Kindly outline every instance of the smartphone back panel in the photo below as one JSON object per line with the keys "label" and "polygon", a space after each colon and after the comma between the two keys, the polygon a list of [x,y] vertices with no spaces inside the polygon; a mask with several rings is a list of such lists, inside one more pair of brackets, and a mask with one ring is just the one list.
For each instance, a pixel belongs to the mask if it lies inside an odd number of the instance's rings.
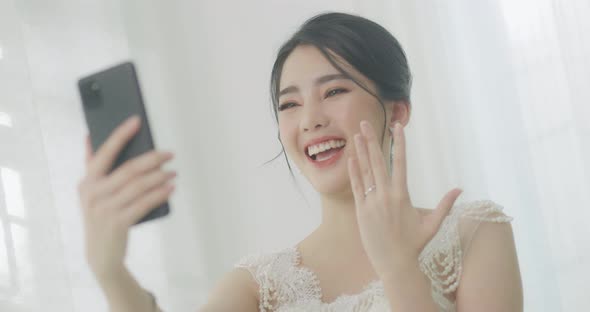
{"label": "smartphone back panel", "polygon": [[[93,151],[97,151],[117,127],[132,115],[137,115],[141,117],[141,128],[120,153],[108,172],[110,173],[120,166],[126,161],[154,149],[154,145],[135,67],[132,62],[125,62],[82,78],[78,82],[78,87],[82,102],[85,117],[91,140]],[[165,203],[157,207],[136,224],[167,215],[169,211],[169,204]]]}

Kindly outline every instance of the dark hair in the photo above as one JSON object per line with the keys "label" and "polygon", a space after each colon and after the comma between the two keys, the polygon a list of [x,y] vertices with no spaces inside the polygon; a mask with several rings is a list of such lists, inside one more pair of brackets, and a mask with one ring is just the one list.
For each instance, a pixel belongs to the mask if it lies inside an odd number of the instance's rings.
{"label": "dark hair", "polygon": [[[376,98],[382,106],[385,115],[383,100],[390,101],[404,100],[410,105],[410,94],[412,78],[405,53],[396,38],[384,28],[375,22],[359,16],[343,13],[323,13],[315,16],[307,20],[290,39],[281,46],[272,69],[270,85],[270,91],[272,99],[272,109],[278,125],[278,97],[283,66],[287,58],[298,45],[313,45],[325,56],[334,67]],[[331,53],[338,55],[375,84],[377,91],[376,95],[369,88],[353,77],[338,64]],[[269,162],[279,157],[283,152],[292,177],[294,177],[279,134],[278,138],[283,148],[281,152]],[[384,126],[388,125],[385,120]],[[385,132],[384,128],[382,139]]]}

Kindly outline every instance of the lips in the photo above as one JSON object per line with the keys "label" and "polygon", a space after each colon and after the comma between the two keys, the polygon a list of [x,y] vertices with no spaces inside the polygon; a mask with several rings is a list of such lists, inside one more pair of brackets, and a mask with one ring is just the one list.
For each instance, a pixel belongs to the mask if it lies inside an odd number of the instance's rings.
{"label": "lips", "polygon": [[342,147],[337,149],[332,149],[330,155],[327,159],[320,160],[311,158],[310,156],[306,155],[306,158],[310,161],[313,166],[319,169],[322,169],[330,167],[338,161],[342,156],[344,152],[346,145]]}
{"label": "lips", "polygon": [[312,140],[306,143],[304,150],[305,155],[309,157],[308,152],[308,148],[313,145],[321,143],[332,140],[344,140],[346,143],[346,141],[344,138],[336,136],[324,136]]}
{"label": "lips", "polygon": [[[312,165],[318,169],[323,169],[331,167],[333,165],[343,156],[346,145],[347,140],[342,137],[336,136],[323,136],[318,138],[308,141],[305,146],[303,150],[306,158]],[[335,140],[344,141],[344,146],[337,148],[331,149],[335,151],[329,158],[324,160],[320,161],[309,156],[308,151],[310,146],[321,143],[326,142],[331,140]]]}

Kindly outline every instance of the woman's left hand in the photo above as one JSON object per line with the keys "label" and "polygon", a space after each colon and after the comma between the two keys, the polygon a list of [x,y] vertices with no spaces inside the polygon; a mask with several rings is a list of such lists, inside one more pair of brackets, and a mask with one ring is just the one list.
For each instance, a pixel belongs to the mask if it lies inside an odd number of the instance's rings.
{"label": "woman's left hand", "polygon": [[[418,210],[413,207],[408,191],[406,175],[406,159],[405,136],[402,125],[397,122],[395,126],[394,144],[393,176],[389,177],[381,145],[373,128],[367,121],[361,121],[361,128],[362,134],[356,134],[354,139],[358,158],[349,158],[348,163],[348,169],[356,206],[357,220],[363,246],[376,272],[382,279],[398,273],[409,265],[415,265],[422,250],[437,232],[442,222],[463,190],[455,189],[448,192],[441,200],[436,210],[426,215],[422,215]],[[364,192],[374,185],[375,189],[366,194]]]}

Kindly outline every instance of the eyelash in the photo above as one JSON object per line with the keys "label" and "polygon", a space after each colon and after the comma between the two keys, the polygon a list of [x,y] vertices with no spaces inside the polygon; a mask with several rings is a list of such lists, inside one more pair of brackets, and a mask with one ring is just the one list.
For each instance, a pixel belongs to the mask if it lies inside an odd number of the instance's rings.
{"label": "eyelash", "polygon": [[[342,88],[336,88],[331,90],[330,89],[327,93],[326,91],[326,98],[330,96],[334,91],[342,91],[335,94],[333,95],[336,95],[340,93],[345,93],[349,90]],[[292,105],[290,104],[296,105],[296,103],[290,102],[289,103],[285,103],[281,105],[279,105],[278,110],[280,111],[284,110],[288,108],[287,106]]]}
{"label": "eyelash", "polygon": [[347,90],[343,88],[336,88],[331,90],[326,93],[326,97],[334,91],[343,91],[341,92],[345,93],[349,90]]}

